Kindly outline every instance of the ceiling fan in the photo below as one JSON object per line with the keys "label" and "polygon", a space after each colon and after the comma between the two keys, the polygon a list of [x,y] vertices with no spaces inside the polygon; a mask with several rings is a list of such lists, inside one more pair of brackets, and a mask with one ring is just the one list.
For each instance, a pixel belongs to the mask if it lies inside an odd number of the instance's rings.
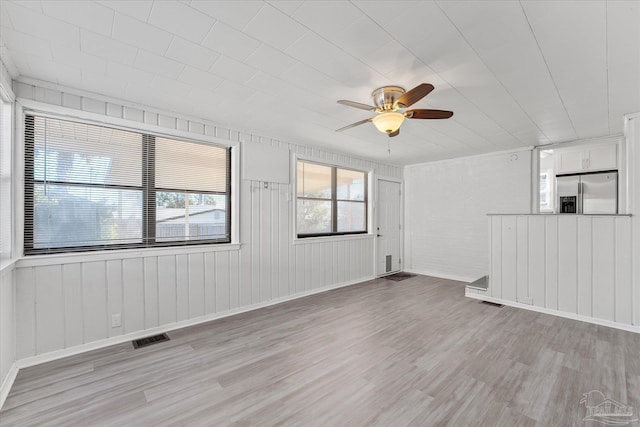
{"label": "ceiling fan", "polygon": [[346,100],[338,100],[337,102],[341,104],[377,113],[376,116],[351,124],[336,130],[341,131],[369,122],[373,122],[377,129],[391,137],[396,137],[399,133],[399,129],[405,118],[412,119],[446,119],[454,116],[452,111],[429,109],[421,109],[405,110],[409,107],[426,96],[434,89],[433,85],[427,83],[423,83],[406,92],[404,88],[397,86],[385,86],[374,90],[372,94],[374,106]]}

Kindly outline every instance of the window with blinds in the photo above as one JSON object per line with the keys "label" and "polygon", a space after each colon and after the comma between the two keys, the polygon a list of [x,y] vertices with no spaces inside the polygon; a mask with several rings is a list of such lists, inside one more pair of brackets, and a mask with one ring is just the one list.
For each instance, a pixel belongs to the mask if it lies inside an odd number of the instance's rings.
{"label": "window with blinds", "polygon": [[367,233],[367,172],[340,168],[333,166],[303,161],[297,161],[297,204],[296,208],[297,234],[299,238],[334,235]]}
{"label": "window with blinds", "polygon": [[28,114],[25,118],[25,254],[50,253],[104,249],[230,242],[230,148],[210,144],[177,140],[145,133]]}

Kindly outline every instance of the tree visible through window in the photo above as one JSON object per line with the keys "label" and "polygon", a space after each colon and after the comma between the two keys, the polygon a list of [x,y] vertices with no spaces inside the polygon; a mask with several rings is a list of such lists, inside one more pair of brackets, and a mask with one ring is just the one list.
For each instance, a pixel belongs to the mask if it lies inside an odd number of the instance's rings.
{"label": "tree visible through window", "polygon": [[322,236],[336,234],[367,233],[367,172],[358,171],[304,161],[298,161],[297,166],[297,233],[298,237]]}

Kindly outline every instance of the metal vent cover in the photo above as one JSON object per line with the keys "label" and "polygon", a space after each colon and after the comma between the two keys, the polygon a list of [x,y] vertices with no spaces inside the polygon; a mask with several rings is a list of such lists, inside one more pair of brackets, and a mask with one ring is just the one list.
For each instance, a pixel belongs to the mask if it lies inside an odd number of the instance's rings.
{"label": "metal vent cover", "polygon": [[169,341],[170,339],[166,333],[157,335],[134,340],[132,342],[135,349],[155,344],[160,342]]}
{"label": "metal vent cover", "polygon": [[481,304],[484,304],[492,306],[499,308],[505,307],[504,306],[504,305],[497,303],[486,301],[480,301]]}

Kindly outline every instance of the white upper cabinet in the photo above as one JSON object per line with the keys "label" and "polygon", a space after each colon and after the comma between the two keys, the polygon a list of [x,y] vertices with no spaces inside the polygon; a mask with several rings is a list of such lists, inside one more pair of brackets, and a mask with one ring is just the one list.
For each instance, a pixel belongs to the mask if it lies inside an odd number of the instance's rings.
{"label": "white upper cabinet", "polygon": [[602,145],[587,146],[578,148],[574,147],[556,150],[556,175],[560,174],[590,172],[592,171],[615,170],[618,168],[617,161],[617,144],[604,144]]}

